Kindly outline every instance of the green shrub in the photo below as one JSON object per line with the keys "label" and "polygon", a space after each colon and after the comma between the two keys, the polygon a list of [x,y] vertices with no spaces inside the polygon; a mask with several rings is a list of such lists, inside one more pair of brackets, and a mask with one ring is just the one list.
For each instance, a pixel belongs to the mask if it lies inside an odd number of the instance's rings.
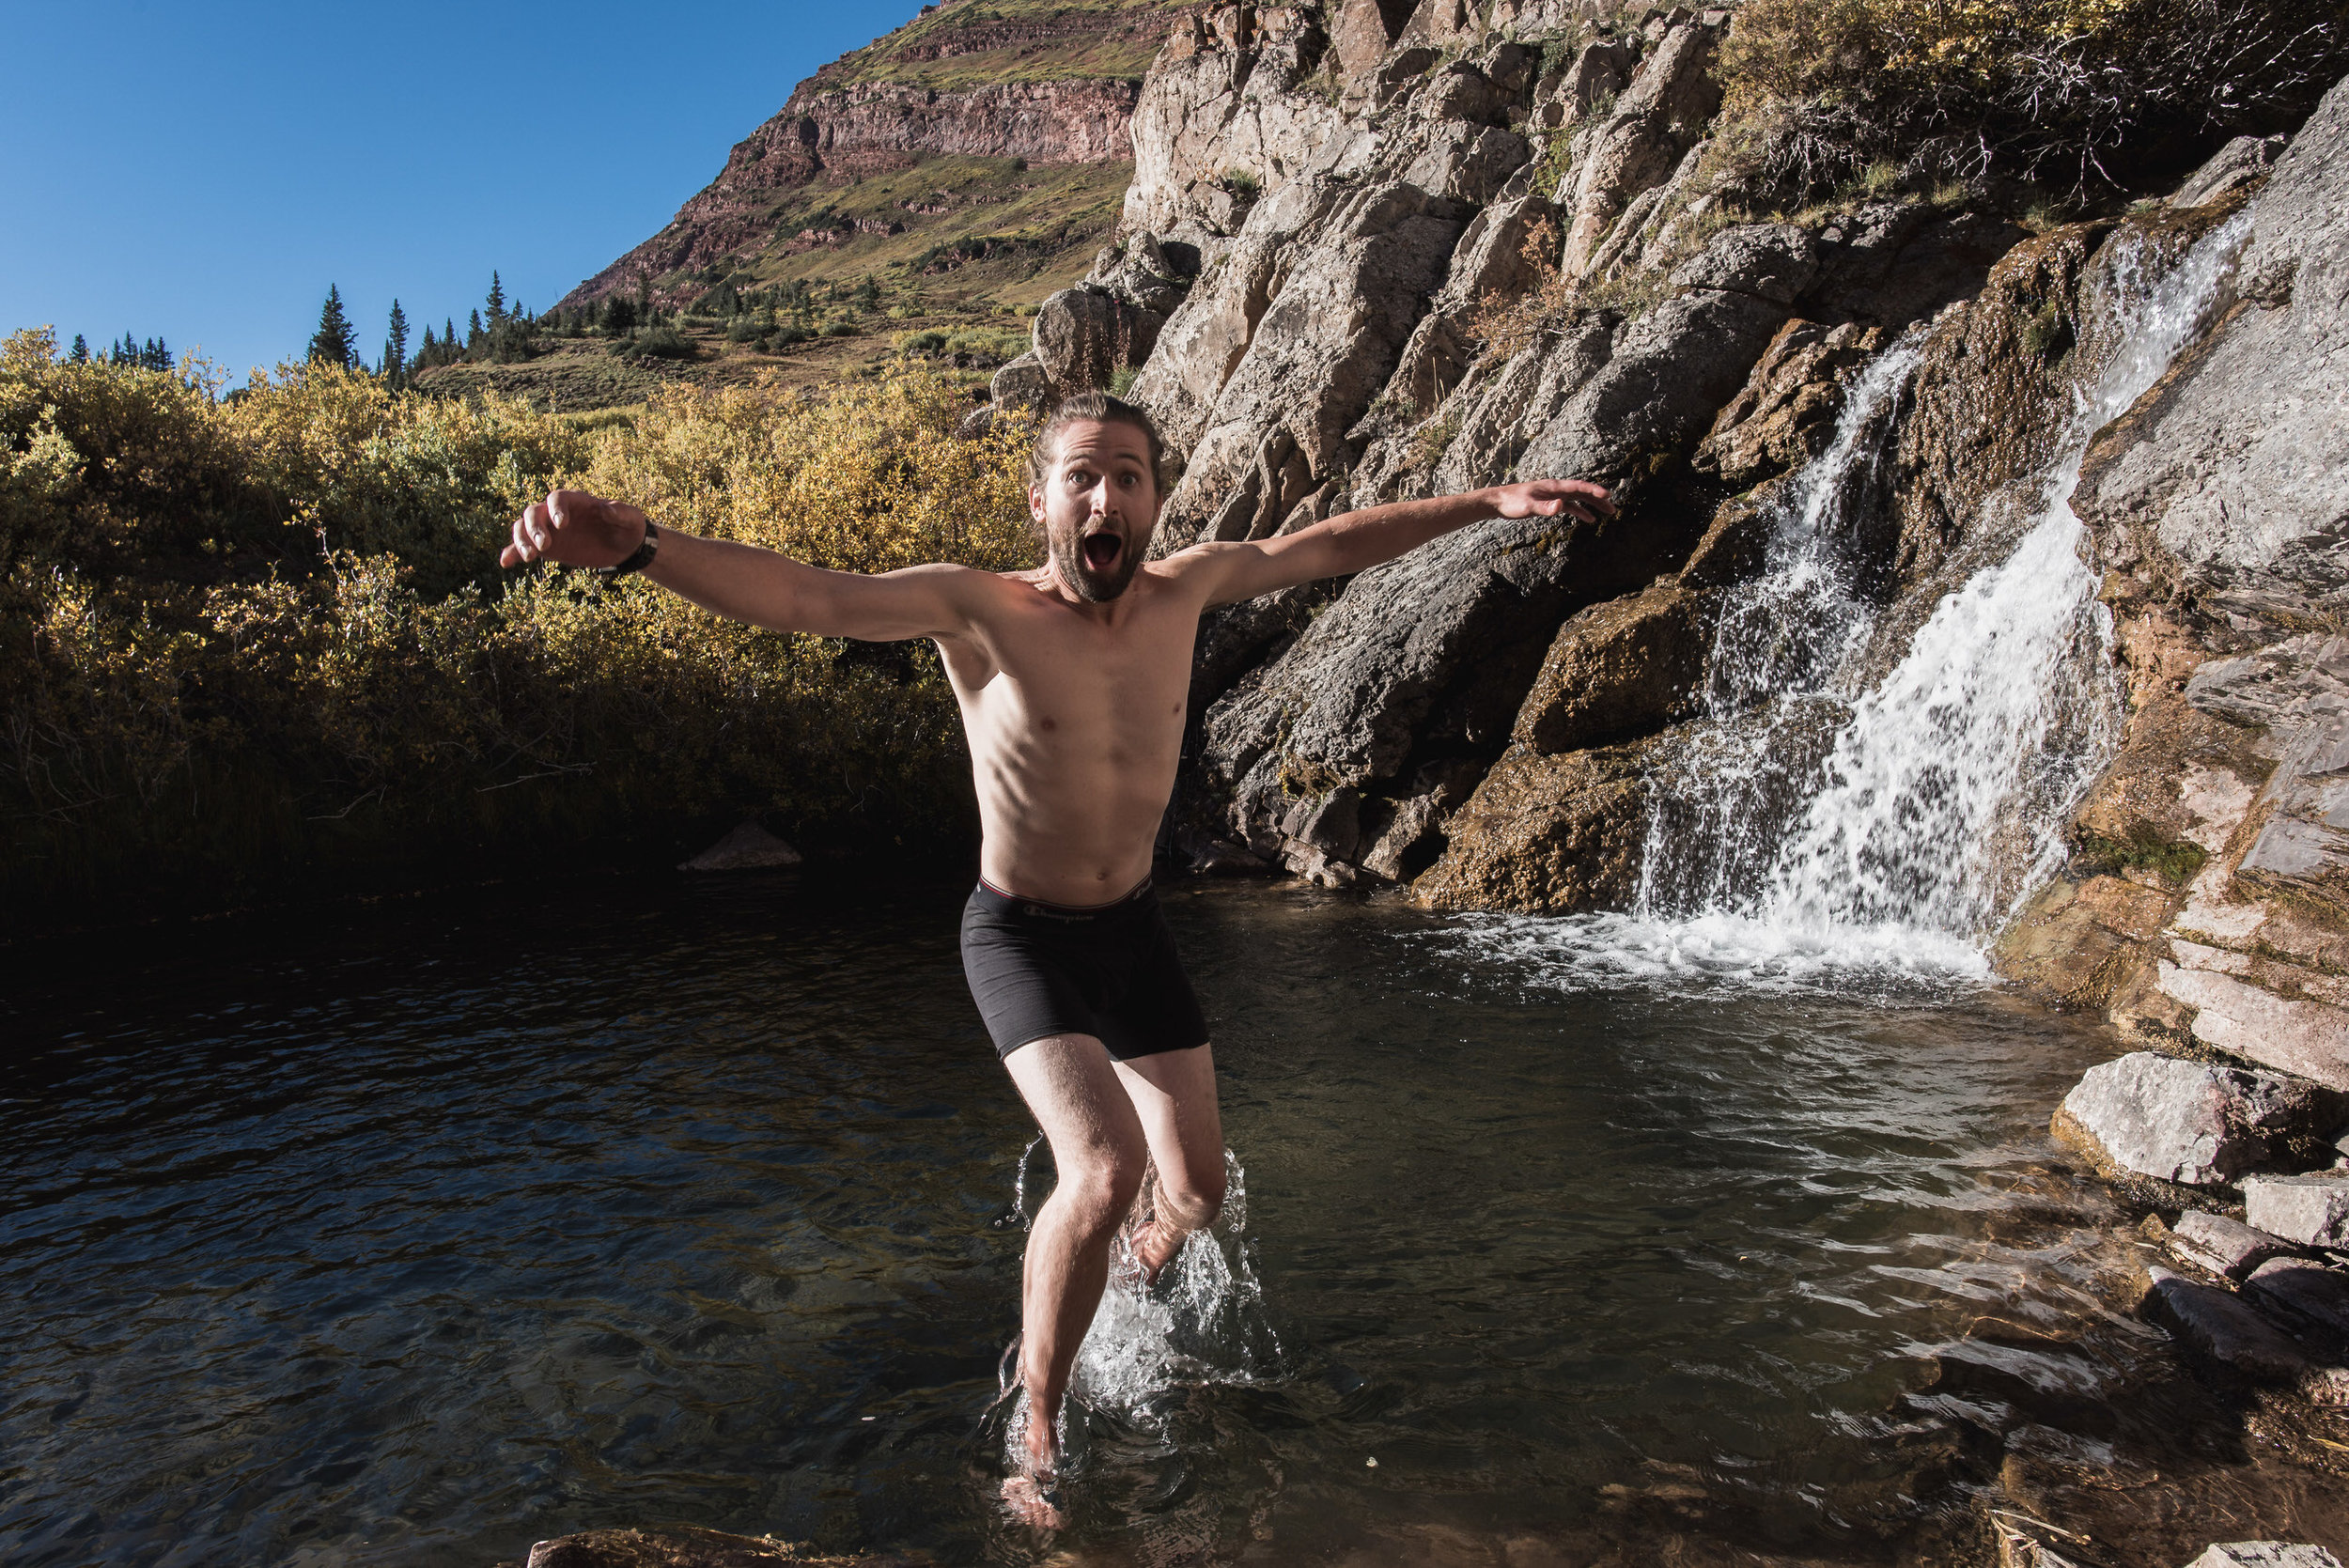
{"label": "green shrub", "polygon": [[854,322],[847,320],[835,320],[822,327],[821,335],[828,338],[838,338],[859,335],[860,329]]}

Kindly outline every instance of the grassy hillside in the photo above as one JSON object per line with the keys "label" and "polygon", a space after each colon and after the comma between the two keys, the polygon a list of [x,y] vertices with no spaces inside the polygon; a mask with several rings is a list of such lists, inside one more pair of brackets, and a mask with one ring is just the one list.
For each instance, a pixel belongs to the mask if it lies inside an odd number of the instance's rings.
{"label": "grassy hillside", "polygon": [[[714,266],[662,280],[663,290],[699,298],[677,325],[694,349],[690,360],[618,359],[613,339],[544,337],[538,356],[514,365],[459,363],[424,372],[418,384],[441,396],[492,392],[543,410],[575,411],[631,405],[674,383],[817,385],[884,373],[917,359],[966,388],[976,388],[1003,361],[1024,349],[1028,319],[1040,301],[1081,277],[1113,227],[1132,165],[1125,162],[1024,170],[1013,160],[934,156],[908,168],[835,186],[810,186],[782,194],[772,210],[770,240],[734,267]],[[820,297],[802,342],[760,344],[729,336],[722,289],[743,301],[774,297],[797,285]],[[894,235],[856,229],[858,220],[902,224]],[[843,235],[837,242],[812,243],[798,237],[809,230]],[[878,301],[863,306],[851,296],[869,280]]]}
{"label": "grassy hillside", "polygon": [[953,90],[999,83],[1143,76],[1175,15],[1193,7],[1169,5],[1163,0],[1100,0],[1091,5],[1070,5],[1052,0],[956,0],[926,11],[898,30],[823,69],[817,79],[824,86],[878,82]]}

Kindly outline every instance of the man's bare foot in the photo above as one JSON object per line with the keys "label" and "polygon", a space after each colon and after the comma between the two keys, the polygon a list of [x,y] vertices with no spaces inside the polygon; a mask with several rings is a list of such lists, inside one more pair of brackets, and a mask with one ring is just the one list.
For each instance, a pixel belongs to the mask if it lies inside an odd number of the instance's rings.
{"label": "man's bare foot", "polygon": [[1066,1522],[1057,1488],[1050,1475],[1040,1479],[1022,1474],[1007,1478],[1003,1483],[1002,1496],[1008,1509],[1021,1522],[1039,1529],[1056,1529],[1064,1527]]}
{"label": "man's bare foot", "polygon": [[1161,1271],[1179,1252],[1190,1233],[1169,1225],[1159,1219],[1143,1221],[1132,1232],[1128,1243],[1136,1262],[1140,1265],[1144,1285],[1155,1285]]}

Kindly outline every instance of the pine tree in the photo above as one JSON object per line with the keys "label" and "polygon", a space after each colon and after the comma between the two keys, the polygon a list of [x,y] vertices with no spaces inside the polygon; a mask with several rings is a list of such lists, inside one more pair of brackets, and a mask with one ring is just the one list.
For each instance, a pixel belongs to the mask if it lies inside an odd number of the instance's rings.
{"label": "pine tree", "polygon": [[492,327],[504,320],[507,314],[505,297],[498,272],[494,270],[487,300],[488,318]]}
{"label": "pine tree", "polygon": [[480,348],[485,334],[481,313],[477,308],[472,312],[465,345],[469,353]]}
{"label": "pine tree", "polygon": [[351,330],[346,316],[337,287],[330,284],[330,290],[322,308],[319,325],[310,343],[307,357],[310,362],[340,368],[351,368],[358,363]]}
{"label": "pine tree", "polygon": [[139,362],[143,368],[169,373],[177,366],[163,339],[160,335],[147,340],[141,350]]}
{"label": "pine tree", "polygon": [[126,332],[120,339],[110,346],[108,359],[110,364],[120,365],[135,364],[137,349],[132,335]]}
{"label": "pine tree", "polygon": [[384,351],[383,374],[397,385],[404,380],[408,365],[406,354],[408,333],[408,321],[397,297],[392,303],[389,317],[387,340]]}
{"label": "pine tree", "polygon": [[90,359],[90,354],[86,338],[83,334],[77,333],[67,359],[68,363],[78,364],[86,364]]}

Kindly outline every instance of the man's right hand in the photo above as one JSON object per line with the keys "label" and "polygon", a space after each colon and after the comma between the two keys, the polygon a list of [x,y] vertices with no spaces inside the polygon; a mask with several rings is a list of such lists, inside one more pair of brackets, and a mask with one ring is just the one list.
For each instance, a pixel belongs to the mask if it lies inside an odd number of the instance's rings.
{"label": "man's right hand", "polygon": [[500,552],[500,566],[511,568],[539,559],[587,567],[611,567],[626,560],[645,540],[647,516],[632,505],[602,499],[582,489],[556,489],[542,503],[533,503],[514,524],[511,542]]}

